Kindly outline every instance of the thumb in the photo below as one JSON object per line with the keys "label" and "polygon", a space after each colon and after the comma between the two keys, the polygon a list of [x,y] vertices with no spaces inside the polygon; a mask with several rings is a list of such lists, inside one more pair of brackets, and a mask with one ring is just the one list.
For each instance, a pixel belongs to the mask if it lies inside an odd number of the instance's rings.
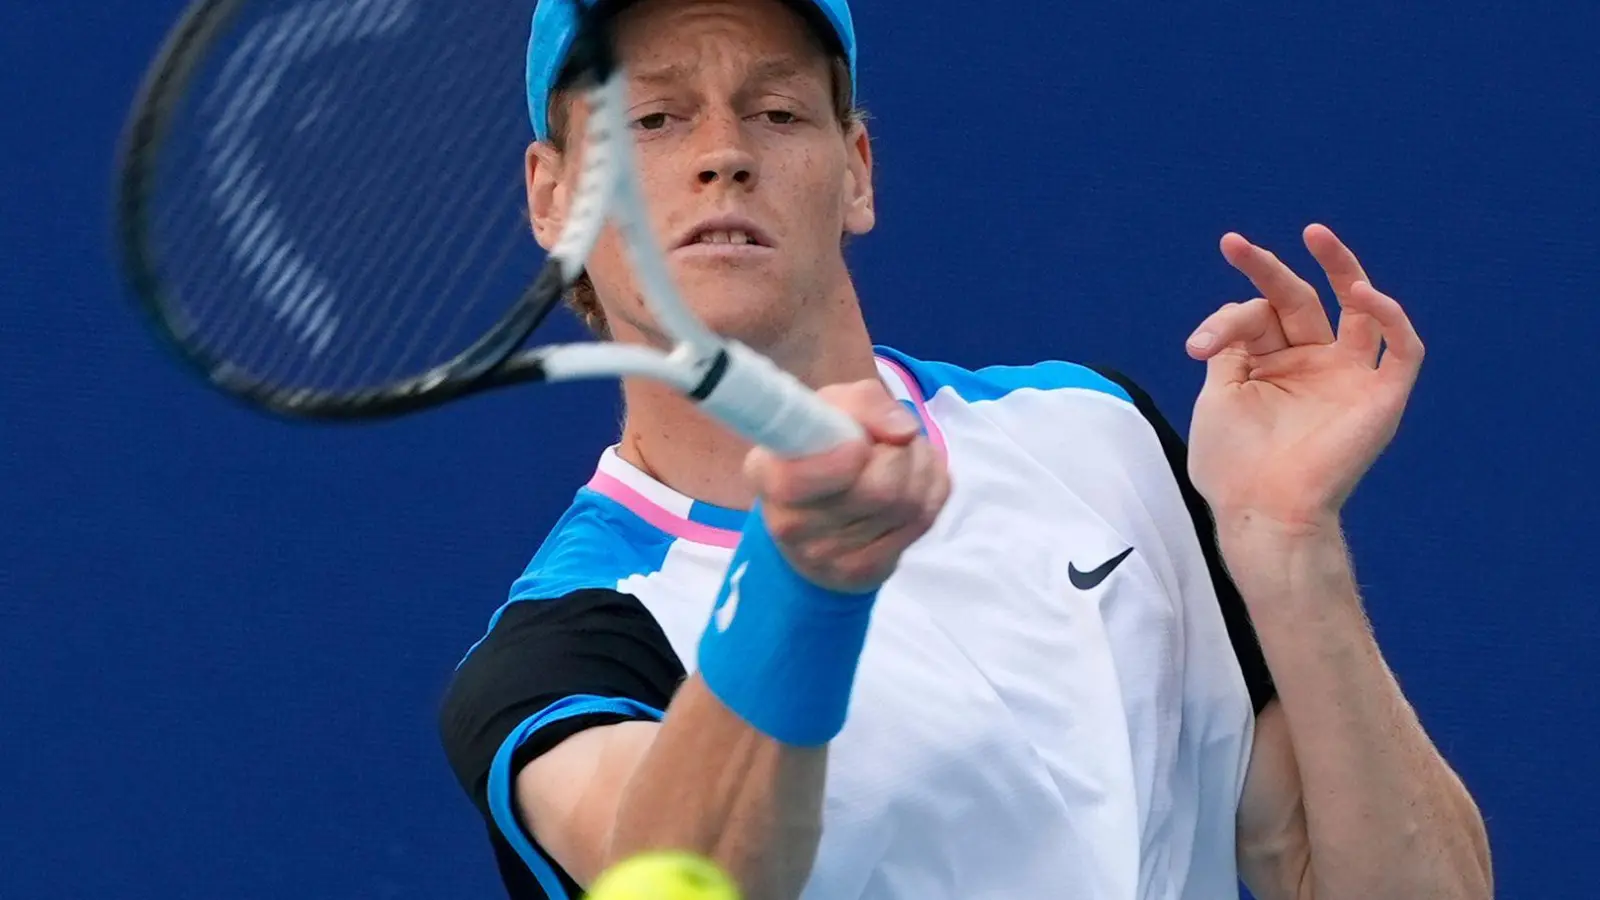
{"label": "thumb", "polygon": [[1250,360],[1251,356],[1241,347],[1224,348],[1206,361],[1206,376],[1203,390],[1213,390],[1232,385],[1242,384],[1249,380],[1251,368]]}
{"label": "thumb", "polygon": [[823,399],[836,405],[862,426],[870,443],[884,443],[903,446],[912,442],[921,432],[921,423],[913,413],[890,393],[880,380],[870,379],[847,384],[826,387],[821,392]]}
{"label": "thumb", "polygon": [[899,446],[910,444],[922,431],[922,424],[916,415],[901,402],[885,391],[879,400],[874,401],[870,414],[862,420],[862,424],[874,441]]}

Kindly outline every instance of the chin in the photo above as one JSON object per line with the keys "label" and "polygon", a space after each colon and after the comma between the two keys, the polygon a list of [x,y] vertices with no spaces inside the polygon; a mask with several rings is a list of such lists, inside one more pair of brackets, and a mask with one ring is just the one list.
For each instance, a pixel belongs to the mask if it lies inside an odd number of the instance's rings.
{"label": "chin", "polygon": [[684,301],[693,314],[715,333],[739,341],[759,350],[774,345],[793,329],[796,310],[795,290],[771,273],[745,270],[677,272],[679,290]]}

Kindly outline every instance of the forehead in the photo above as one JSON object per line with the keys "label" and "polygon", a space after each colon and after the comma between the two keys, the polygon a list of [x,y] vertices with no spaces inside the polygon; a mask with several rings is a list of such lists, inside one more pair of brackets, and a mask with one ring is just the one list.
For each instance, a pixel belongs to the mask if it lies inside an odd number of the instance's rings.
{"label": "forehead", "polygon": [[630,4],[617,19],[616,33],[618,48],[625,64],[635,76],[646,74],[653,68],[680,70],[736,58],[764,68],[763,75],[778,76],[795,74],[814,65],[826,64],[826,53],[816,33],[800,14],[783,0],[643,0]]}

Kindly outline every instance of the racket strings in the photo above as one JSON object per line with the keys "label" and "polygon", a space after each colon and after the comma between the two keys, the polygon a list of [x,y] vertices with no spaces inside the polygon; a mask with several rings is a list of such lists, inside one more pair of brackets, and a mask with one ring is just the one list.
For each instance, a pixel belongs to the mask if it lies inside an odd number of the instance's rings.
{"label": "racket strings", "polygon": [[[481,298],[489,296],[486,286],[493,273],[501,270],[530,237],[526,230],[507,229],[501,237],[499,251],[488,258],[483,265],[475,267],[457,266],[451,280],[444,287],[444,296],[466,296]],[[442,340],[448,347],[464,342],[465,325],[472,319],[470,304],[456,307],[447,327],[442,330]],[[411,334],[412,338],[405,353],[407,358],[420,347],[422,335],[433,333],[435,319],[444,307],[443,303],[429,306],[426,318]],[[471,290],[458,290],[461,280],[474,273],[476,277]],[[526,212],[524,204],[510,204],[514,215],[519,217]],[[488,238],[490,232],[481,232],[479,244]],[[469,336],[474,339],[479,335],[473,334]]]}
{"label": "racket strings", "polygon": [[282,0],[245,5],[241,20],[200,65],[163,150],[154,205],[148,215],[169,318],[184,323],[184,340],[251,378],[283,389],[349,393],[414,377],[456,356],[507,314],[536,274],[543,257],[529,230],[521,174],[528,133],[521,83],[527,14],[524,4],[465,4],[432,0]]}
{"label": "racket strings", "polygon": [[[384,19],[357,16],[358,7],[324,1],[290,8],[254,23],[226,63],[202,109],[211,114],[204,147],[211,152],[201,161],[213,180],[211,199],[231,233],[231,248],[244,264],[243,275],[255,277],[277,324],[311,343],[310,356],[322,356],[338,330],[339,319],[333,311],[337,290],[297,242],[270,190],[269,177],[251,129],[275,101],[302,114],[289,126],[294,134],[306,131],[325,104],[327,86],[309,80],[289,83],[290,92],[284,98],[284,75],[299,59],[308,59],[333,44],[369,34],[385,25]],[[292,357],[270,353],[270,342],[263,339],[241,346],[236,353],[237,362],[267,380],[282,376]],[[281,364],[264,370],[261,357]],[[317,100],[307,105],[306,95],[316,92]],[[266,328],[248,332],[265,338]],[[238,340],[237,326],[228,338]],[[405,10],[391,5],[389,12]]]}
{"label": "racket strings", "polygon": [[[277,327],[321,323],[325,339],[321,347],[312,346],[310,356],[320,356],[337,328],[328,329],[328,310],[338,298],[334,288],[307,257],[275,194],[257,125],[287,127],[291,133],[304,133],[317,117],[320,107],[304,103],[308,95],[326,99],[327,86],[308,79],[283,84],[286,71],[294,62],[349,36],[344,26],[351,21],[326,2],[282,10],[249,24],[237,47],[232,48],[205,97],[194,129],[205,138],[189,149],[196,159],[178,171],[207,173],[210,204],[189,212],[197,218],[215,214],[230,231],[227,252],[213,256],[222,269],[195,274],[188,280],[197,287],[218,283],[231,274],[251,288],[244,296],[271,299],[273,290],[290,292],[290,302],[274,304]],[[233,364],[267,381],[279,376],[299,355],[275,353],[274,329],[264,326],[245,303],[217,302],[219,298],[191,290],[190,297],[204,297],[227,329],[207,336]],[[271,109],[297,109],[298,117],[290,122],[271,122]],[[267,369],[263,364],[266,359],[280,364]],[[319,36],[319,21],[330,34]]]}
{"label": "racket strings", "polygon": [[[456,346],[453,336],[440,337],[430,326],[444,305],[452,305],[459,317],[470,319],[483,295],[459,293],[454,277],[439,285],[434,302],[405,302],[407,285],[433,285],[455,257],[457,271],[484,263],[470,253],[494,229],[488,224],[499,220],[483,214],[478,227],[460,227],[473,219],[461,214],[487,210],[497,195],[521,197],[520,185],[509,181],[520,170],[521,144],[506,144],[504,158],[436,173],[422,173],[414,184],[427,183],[428,191],[412,191],[406,209],[389,220],[385,241],[399,238],[397,232],[422,216],[427,222],[414,241],[423,251],[409,254],[397,270],[381,274],[394,288],[380,296],[369,294],[375,308],[364,318],[368,328],[351,338],[354,345],[371,348],[362,354],[345,356],[346,366],[333,376],[334,383],[385,383],[424,371],[441,360],[430,357],[431,345]],[[472,47],[452,43],[437,62],[441,71],[471,70]],[[450,158],[459,158],[466,143],[493,137],[456,131],[444,133],[440,149]],[[457,213],[428,215],[425,205],[436,195],[452,198]],[[358,277],[358,283],[379,282],[374,256],[368,270]],[[460,26],[461,8],[455,6],[444,30],[450,34]],[[452,242],[470,238],[466,253],[457,254]],[[395,346],[402,335],[410,335],[398,351]],[[364,360],[366,368],[356,368]]]}
{"label": "racket strings", "polygon": [[[330,319],[323,310],[332,307],[338,296],[334,287],[306,256],[304,249],[282,250],[292,238],[283,235],[283,224],[274,223],[281,252],[293,253],[292,263],[281,265],[273,285],[293,283],[295,301],[289,324],[310,327],[317,323],[325,327],[323,345],[312,347],[311,358],[326,358],[326,345],[341,331],[338,317]],[[267,82],[281,82],[281,68],[324,45],[306,25],[317,20],[314,14],[298,16],[299,27],[281,26],[277,33],[291,35],[280,44],[280,56],[267,56],[264,50],[254,55],[257,61],[250,76],[241,77],[233,92],[235,97],[246,95],[246,90]],[[271,330],[262,328],[246,333],[255,337],[237,351],[240,364],[263,381],[274,383],[293,377],[294,355],[276,353]],[[303,111],[289,126],[293,134],[304,134],[315,125],[329,101],[330,87],[310,79],[290,84],[290,93],[282,99],[289,108]],[[260,203],[272,202],[266,185],[259,187],[257,197]],[[223,96],[222,90],[230,86],[229,78],[222,78],[217,96]],[[257,172],[265,172],[264,162],[251,161]],[[340,197],[329,197],[330,202],[337,203]],[[317,11],[326,9],[325,4],[318,4]],[[275,316],[281,326],[284,316]],[[291,10],[286,19],[300,10]],[[294,274],[297,267],[305,274]],[[238,122],[232,127],[243,130]],[[219,120],[213,131],[222,126]]]}
{"label": "racket strings", "polygon": [[[434,321],[447,306],[453,308],[452,321],[457,324],[473,318],[473,314],[486,298],[480,289],[468,293],[458,289],[462,275],[472,269],[505,264],[505,259],[486,260],[481,257],[482,244],[497,230],[508,240],[519,236],[515,227],[452,228],[450,217],[435,216],[420,243],[427,251],[413,254],[395,280],[396,285],[417,284],[437,285],[438,302],[405,304],[395,310],[393,301],[402,294],[399,289],[391,291],[379,314],[367,317],[372,329],[355,340],[359,343],[375,342],[368,369],[358,377],[362,380],[391,380],[429,368],[428,347],[435,345],[456,346],[454,332],[441,334],[433,329]],[[486,211],[492,204],[515,209],[521,205],[510,198],[513,186],[502,180],[480,179],[477,188],[469,189],[458,177],[447,193],[460,194],[463,209]],[[482,222],[504,223],[507,217],[501,213],[493,216],[482,215]],[[532,240],[525,227],[520,233],[522,243]],[[377,368],[385,358],[392,361],[382,371]],[[455,245],[468,237],[471,242],[461,249]],[[505,196],[507,200],[494,204],[496,195]],[[341,382],[351,376],[348,370],[340,375]],[[395,343],[404,339],[398,350]],[[440,280],[446,269],[450,274]],[[383,330],[381,339],[375,332]]]}

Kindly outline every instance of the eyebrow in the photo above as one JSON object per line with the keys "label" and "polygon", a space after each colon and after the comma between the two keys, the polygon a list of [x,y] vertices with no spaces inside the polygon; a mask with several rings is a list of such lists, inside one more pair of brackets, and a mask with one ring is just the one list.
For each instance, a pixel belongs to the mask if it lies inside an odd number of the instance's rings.
{"label": "eyebrow", "polygon": [[750,81],[760,83],[788,80],[803,77],[806,73],[804,67],[800,61],[792,57],[767,58],[756,64]]}
{"label": "eyebrow", "polygon": [[[794,79],[807,74],[801,61],[792,57],[785,56],[763,59],[755,64],[748,80],[750,83],[761,84]],[[665,85],[686,80],[697,67],[682,62],[637,70],[630,73],[630,78],[640,83],[653,86]]]}
{"label": "eyebrow", "polygon": [[683,80],[693,71],[693,66],[680,63],[630,71],[628,74],[631,80],[652,85],[661,85]]}

